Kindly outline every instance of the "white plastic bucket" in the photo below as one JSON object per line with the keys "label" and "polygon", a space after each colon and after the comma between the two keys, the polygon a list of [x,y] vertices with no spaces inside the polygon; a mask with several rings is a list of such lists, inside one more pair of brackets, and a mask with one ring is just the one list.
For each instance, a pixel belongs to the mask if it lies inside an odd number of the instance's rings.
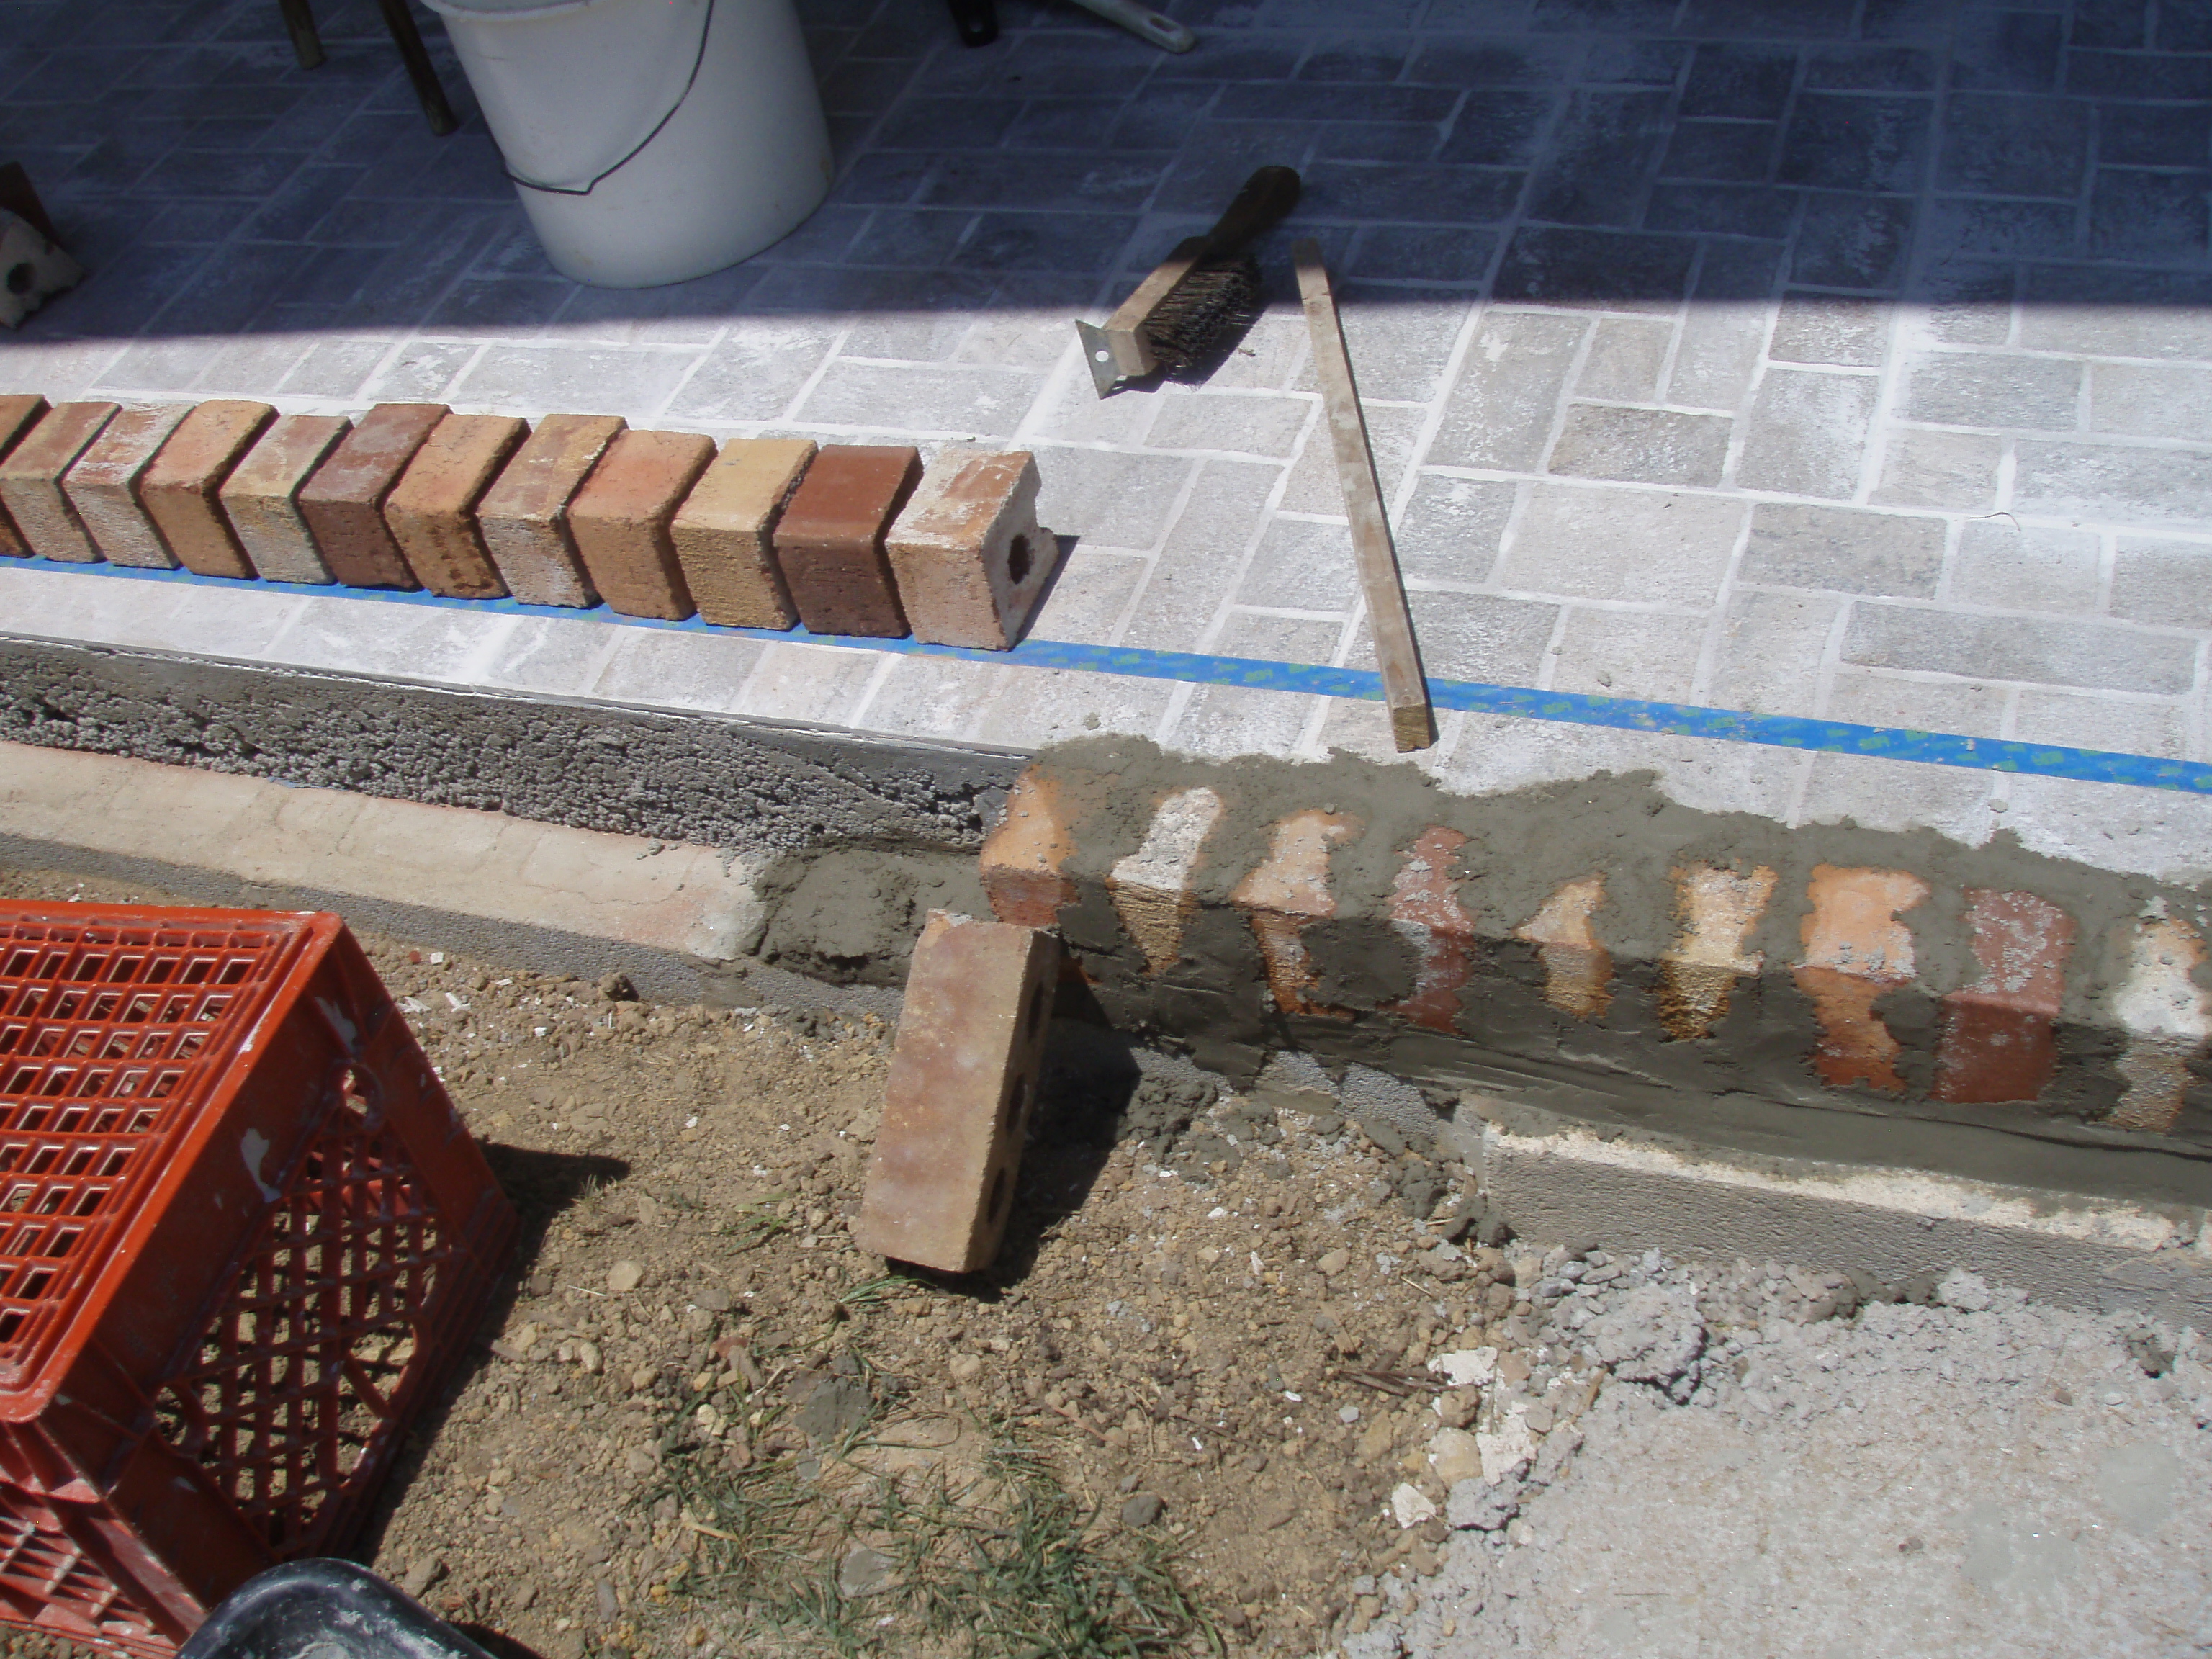
{"label": "white plastic bucket", "polygon": [[806,217],[826,195],[833,169],[827,126],[792,0],[427,0],[441,16],[534,228],[556,268],[573,280],[601,287],[635,288],[679,282],[723,268],[781,239]]}

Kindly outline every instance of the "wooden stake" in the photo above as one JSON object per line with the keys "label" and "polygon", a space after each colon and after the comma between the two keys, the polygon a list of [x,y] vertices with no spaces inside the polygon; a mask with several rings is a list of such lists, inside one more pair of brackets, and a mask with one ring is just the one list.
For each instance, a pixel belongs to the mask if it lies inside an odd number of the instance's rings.
{"label": "wooden stake", "polygon": [[1402,753],[1433,744],[1436,734],[1432,709],[1334,296],[1318,241],[1305,238],[1293,246],[1303,302],[1312,337],[1315,362],[1337,459],[1338,471],[1396,748]]}

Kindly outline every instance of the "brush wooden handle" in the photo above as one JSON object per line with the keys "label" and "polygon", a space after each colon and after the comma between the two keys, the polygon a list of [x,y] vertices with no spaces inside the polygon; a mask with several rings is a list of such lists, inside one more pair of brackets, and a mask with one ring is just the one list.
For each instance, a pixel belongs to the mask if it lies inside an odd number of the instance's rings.
{"label": "brush wooden handle", "polygon": [[1301,177],[1293,167],[1269,165],[1255,171],[1205,238],[1205,258],[1217,258],[1235,252],[1285,219],[1297,205],[1302,189]]}

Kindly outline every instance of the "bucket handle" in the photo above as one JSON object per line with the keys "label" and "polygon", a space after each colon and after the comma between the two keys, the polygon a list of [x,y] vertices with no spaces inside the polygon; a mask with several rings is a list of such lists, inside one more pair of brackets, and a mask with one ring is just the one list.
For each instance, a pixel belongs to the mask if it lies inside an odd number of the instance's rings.
{"label": "bucket handle", "polygon": [[501,155],[503,176],[519,187],[544,193],[578,197],[588,196],[599,185],[641,154],[661,132],[687,101],[701,72],[710,35],[715,0],[707,0],[697,51],[684,89],[644,137],[627,153],[580,186],[550,184],[529,179],[515,173]]}

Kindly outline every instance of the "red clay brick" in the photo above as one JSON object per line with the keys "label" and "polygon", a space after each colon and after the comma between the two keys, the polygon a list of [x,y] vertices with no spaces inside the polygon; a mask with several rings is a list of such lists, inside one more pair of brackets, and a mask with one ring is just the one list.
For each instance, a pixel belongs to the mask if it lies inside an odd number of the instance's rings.
{"label": "red clay brick", "polygon": [[581,607],[597,605],[599,598],[578,553],[568,518],[572,500],[626,422],[619,416],[554,414],[544,416],[487,491],[476,512],[488,551],[514,596],[526,604]]}
{"label": "red clay brick", "polygon": [[63,489],[63,477],[117,412],[118,405],[105,402],[74,402],[52,408],[0,463],[0,497],[29,549],[46,558],[73,562],[96,562],[102,557]]}
{"label": "red clay brick", "polygon": [[[0,398],[0,459],[4,459],[27,432],[50,410],[46,398],[38,394],[21,394]],[[15,525],[3,501],[0,501],[0,556],[26,556],[32,550]]]}
{"label": "red clay brick", "polygon": [[715,453],[712,440],[697,434],[629,430],[616,438],[571,505],[568,517],[575,543],[592,581],[611,609],[623,614],[678,621],[693,614],[695,606],[670,535],[670,520]]}
{"label": "red clay brick", "polygon": [[507,587],[487,550],[477,522],[476,506],[529,431],[525,421],[510,416],[449,415],[432,431],[385,502],[384,517],[418,582],[444,598],[486,599],[505,596]]}
{"label": "red clay brick", "polygon": [[917,640],[979,649],[1008,650],[1018,641],[1038,604],[1057,562],[1058,544],[1036,520],[1040,479],[1033,456],[1026,453],[994,453],[976,447],[948,447],[930,466],[885,539],[902,607]]}
{"label": "red clay brick", "polygon": [[1546,1000],[1557,1010],[1583,1019],[1601,1018],[1611,1004],[1612,957],[1595,933],[1592,921],[1606,896],[1607,878],[1601,872],[1563,883],[1529,921],[1515,930],[1515,937],[1535,945],[1546,975]]}
{"label": "red clay brick", "polygon": [[903,447],[827,446],[821,449],[775,529],[774,544],[790,592],[806,629],[819,635],[894,637],[909,633],[885,549],[884,536],[919,482],[922,470],[917,451]]}
{"label": "red clay brick", "polygon": [[1215,791],[1200,787],[1175,792],[1158,803],[1140,847],[1115,862],[1108,872],[1106,884],[1118,916],[1146,957],[1148,972],[1157,978],[1181,963],[1184,931],[1199,905],[1194,885],[1211,836],[1226,811],[1224,801]]}
{"label": "red clay brick", "polygon": [[1468,837],[1445,826],[1431,826],[1407,848],[1390,902],[1390,921],[1419,952],[1413,994],[1394,1006],[1391,1012],[1415,1024],[1444,1033],[1454,1032],[1464,988],[1471,969],[1474,923],[1459,901],[1451,867]]}
{"label": "red clay brick", "polygon": [[1283,1013],[1337,1019],[1352,1018],[1352,1011],[1321,1003],[1315,998],[1319,981],[1302,936],[1308,923],[1334,916],[1338,907],[1329,885],[1331,854],[1335,847],[1356,837],[1362,826],[1358,819],[1310,809],[1287,815],[1274,825],[1268,857],[1249,873],[1231,895],[1232,902],[1249,911],[1274,1000]]}
{"label": "red clay brick", "polygon": [[138,497],[141,477],[191,408],[191,404],[127,405],[109,421],[65,477],[63,485],[85,527],[108,562],[126,567],[173,568],[178,562]]}
{"label": "red clay brick", "polygon": [[773,529],[816,453],[816,445],[805,440],[731,440],[702,477],[674,518],[671,532],[690,587],[702,618],[716,625],[787,629],[799,619],[773,549]]}
{"label": "red clay brick", "polygon": [[1060,872],[1077,848],[1071,819],[1072,798],[1063,784],[1031,769],[1024,772],[1008,794],[1005,817],[985,842],[980,858],[981,880],[999,921],[1033,927],[1055,927],[1060,909],[1076,899],[1076,884]]}
{"label": "red clay brick", "polygon": [[1060,953],[1058,939],[1047,932],[933,911],[916,945],[854,1242],[864,1250],[944,1272],[964,1273],[987,1267],[998,1252],[1009,1214],[1042,1054]]}
{"label": "red clay brick", "polygon": [[258,402],[222,399],[202,403],[185,417],[145,472],[140,484],[140,498],[175,558],[188,569],[204,576],[246,579],[257,573],[217,499],[221,486],[276,416],[272,407]]}
{"label": "red clay brick", "polygon": [[1808,888],[1812,907],[1801,925],[1803,954],[1792,976],[1812,1004],[1821,1030],[1811,1060],[1819,1075],[1832,1086],[1859,1085],[1895,1095],[1906,1086],[1895,1066],[1902,1048],[1873,1007],[1880,998],[1914,978],[1916,960],[1911,930],[1895,918],[1929,896],[1928,884],[1906,872],[1823,865],[1814,867]]}
{"label": "red clay brick", "polygon": [[2030,893],[1977,889],[1967,891],[1967,918],[1981,981],[1945,996],[1935,1096],[1956,1104],[2034,1101],[2050,1081],[2057,1062],[2055,1024],[2063,998],[2065,963],[2076,938],[2075,922],[2061,908]]}
{"label": "red clay brick", "polygon": [[297,501],[299,492],[351,429],[351,422],[343,416],[288,415],[278,417],[219,489],[219,501],[255,568],[265,579],[297,583],[327,585],[334,580]]}
{"label": "red clay brick", "polygon": [[325,563],[337,581],[347,586],[411,590],[420,586],[383,515],[383,506],[421,447],[449,411],[442,404],[392,404],[374,405],[298,492],[297,501]]}
{"label": "red clay brick", "polygon": [[1670,872],[1675,885],[1675,913],[1681,927],[1674,943],[1662,953],[1657,980],[1660,1018],[1670,1038],[1679,1041],[1703,1039],[1726,1014],[1738,978],[1761,971],[1763,954],[1746,951],[1746,943],[1767,906],[1778,878],[1774,869],[1758,866],[1747,873],[1708,864],[1678,866]]}

